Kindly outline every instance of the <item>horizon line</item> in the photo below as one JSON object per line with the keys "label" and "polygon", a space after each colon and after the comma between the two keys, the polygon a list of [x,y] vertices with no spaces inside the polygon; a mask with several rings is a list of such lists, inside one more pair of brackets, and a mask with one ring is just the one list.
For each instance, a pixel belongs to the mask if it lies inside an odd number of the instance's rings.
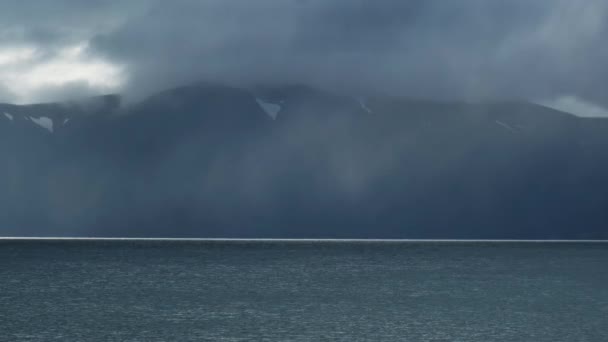
{"label": "horizon line", "polygon": [[608,243],[608,240],[602,239],[595,240],[585,239],[392,239],[338,238],[188,238],[142,237],[0,237],[0,241],[54,241],[153,241],[161,241],[208,242],[368,242],[401,243],[430,243],[434,242],[451,243],[537,243]]}

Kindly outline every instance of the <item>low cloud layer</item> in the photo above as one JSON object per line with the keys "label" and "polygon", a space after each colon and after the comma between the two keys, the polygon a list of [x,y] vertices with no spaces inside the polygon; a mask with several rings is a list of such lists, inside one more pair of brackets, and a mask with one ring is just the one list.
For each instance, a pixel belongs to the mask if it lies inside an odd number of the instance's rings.
{"label": "low cloud layer", "polygon": [[[249,0],[104,1],[64,0],[43,3],[8,1],[2,4],[0,43],[2,48],[34,47],[41,58],[51,58],[70,46],[87,45],[87,50],[83,60],[89,63],[105,63],[121,73],[111,77],[115,82],[104,88],[93,80],[111,69],[88,71],[97,75],[69,80],[71,84],[80,80],[95,92],[115,88],[135,97],[178,84],[203,79],[239,84],[278,82],[308,83],[340,91],[388,93],[418,97],[476,101],[490,99],[525,99],[535,101],[555,101],[568,96],[599,107],[608,107],[605,91],[608,87],[608,49],[602,40],[608,32],[608,3],[602,0],[578,2],[566,0],[512,1],[488,0],[466,0],[450,2],[438,0],[285,0]],[[26,94],[34,86],[20,90],[22,98],[41,98],[54,93],[47,87],[43,94]],[[14,86],[4,84],[4,98],[15,92]],[[68,96],[75,87],[58,93]],[[7,67],[0,64],[0,75],[4,75]]]}

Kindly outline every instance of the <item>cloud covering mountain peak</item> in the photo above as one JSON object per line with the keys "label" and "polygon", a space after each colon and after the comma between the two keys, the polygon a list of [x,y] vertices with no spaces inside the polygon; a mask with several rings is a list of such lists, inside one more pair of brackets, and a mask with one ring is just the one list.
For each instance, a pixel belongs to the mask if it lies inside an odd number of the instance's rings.
{"label": "cloud covering mountain peak", "polygon": [[[603,107],[608,106],[604,93],[607,69],[603,62],[608,53],[602,42],[607,31],[608,5],[600,0],[577,2],[558,0],[523,1],[469,0],[450,2],[435,0],[381,0],[377,1],[335,0],[246,1],[242,0],[176,1],[98,1],[92,9],[88,1],[64,0],[35,6],[31,3],[11,1],[3,5],[14,16],[5,21],[0,40],[6,46],[32,46],[43,55],[50,56],[68,46],[87,44],[86,56],[91,61],[103,62],[118,69],[123,82],[114,82],[113,87],[139,98],[158,90],[200,79],[242,85],[262,83],[304,83],[349,93],[385,93],[437,99],[456,99],[473,101],[491,99],[523,99],[537,101],[554,101],[565,96],[573,96]],[[21,96],[33,99],[54,96],[68,97],[71,92],[100,92],[102,87],[88,76],[36,90],[33,86],[23,90]],[[16,92],[10,84],[3,84],[5,99]],[[89,70],[90,75],[109,74],[109,70]],[[8,72],[0,65],[0,74]]]}

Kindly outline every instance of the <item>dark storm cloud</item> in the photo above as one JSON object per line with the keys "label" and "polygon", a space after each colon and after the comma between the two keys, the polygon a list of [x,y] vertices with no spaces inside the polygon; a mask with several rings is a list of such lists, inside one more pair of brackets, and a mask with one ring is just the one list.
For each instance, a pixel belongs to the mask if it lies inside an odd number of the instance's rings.
{"label": "dark storm cloud", "polygon": [[273,1],[210,0],[206,1],[178,1],[150,3],[147,12],[134,18],[115,31],[98,37],[95,45],[98,51],[130,66],[133,93],[143,93],[169,85],[205,78],[231,82],[308,82],[339,89],[380,91],[427,97],[462,97],[473,100],[487,97],[544,99],[566,95],[572,95],[600,102],[604,101],[606,68],[602,62],[608,55],[608,49],[601,42],[606,33],[607,3],[597,0],[575,2],[563,0],[525,1],[492,1],[470,0],[459,1],[417,0],[408,1],[386,0],[375,1],[341,0]]}
{"label": "dark storm cloud", "polygon": [[[101,75],[86,75],[79,77],[73,75],[82,75],[82,63],[99,63],[98,58],[83,51],[78,56],[70,55],[70,51],[79,46],[86,46],[93,37],[113,30],[121,26],[130,16],[149,5],[149,1],[140,1],[136,0],[125,3],[113,0],[98,0],[92,1],[70,0],[26,1],[7,0],[0,2],[0,90],[0,101],[21,103],[51,100],[61,100],[90,93],[97,93],[109,91],[89,80],[100,79]],[[76,83],[83,85],[83,89],[77,89]]]}
{"label": "dark storm cloud", "polygon": [[117,1],[99,0],[93,1],[71,0],[29,1],[3,0],[0,6],[0,44],[4,45],[11,44],[34,44],[38,47],[45,48],[64,44],[71,41],[85,38],[91,35],[97,34],[106,29],[120,24],[127,14],[141,2],[131,1],[127,4]]}
{"label": "dark storm cloud", "polygon": [[292,82],[315,84],[339,90],[387,92],[420,97],[449,97],[473,100],[488,98],[525,98],[535,100],[549,100],[563,96],[573,96],[606,105],[605,93],[608,71],[604,61],[608,56],[608,50],[602,39],[607,32],[608,3],[602,0],[577,1],[561,0],[470,0],[452,1],[430,0],[255,0],[96,1],[62,0],[42,2],[3,0],[0,16],[0,45],[35,44],[42,56],[73,42],[91,39],[94,53],[125,65],[130,81],[126,91],[133,95],[141,95],[170,86],[203,79],[234,83]]}

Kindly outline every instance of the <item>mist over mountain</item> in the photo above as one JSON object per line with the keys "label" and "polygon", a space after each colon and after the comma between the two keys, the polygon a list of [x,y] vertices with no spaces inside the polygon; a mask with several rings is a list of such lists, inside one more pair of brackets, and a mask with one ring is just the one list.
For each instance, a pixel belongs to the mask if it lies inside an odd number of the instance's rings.
{"label": "mist over mountain", "polygon": [[429,100],[358,92],[355,97],[304,85],[267,84],[248,87],[231,87],[213,83],[197,83],[161,91],[135,103],[121,103],[120,96],[105,96],[69,102],[28,105],[0,104],[0,196],[0,236],[155,236],[188,237],[383,238],[608,238],[608,119],[583,118],[527,102],[469,102]]}

